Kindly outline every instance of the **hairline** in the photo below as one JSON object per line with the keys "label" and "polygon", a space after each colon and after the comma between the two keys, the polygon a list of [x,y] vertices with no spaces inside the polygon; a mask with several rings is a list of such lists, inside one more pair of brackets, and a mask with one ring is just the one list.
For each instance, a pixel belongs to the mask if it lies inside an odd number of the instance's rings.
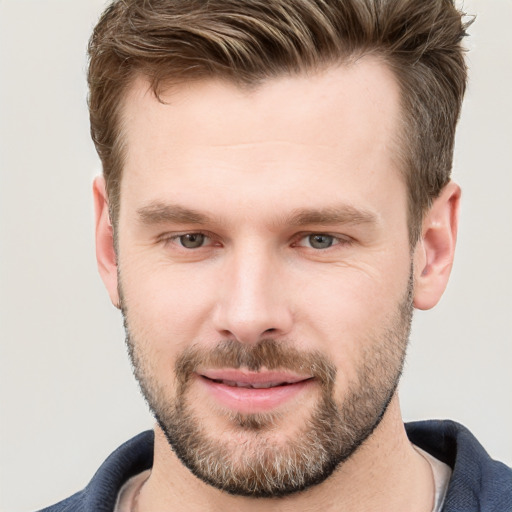
{"label": "hairline", "polygon": [[121,186],[126,157],[126,137],[124,136],[126,127],[125,107],[131,92],[139,80],[143,80],[147,86],[147,92],[152,94],[163,103],[162,95],[174,89],[195,83],[217,82],[233,85],[241,90],[254,91],[272,81],[287,77],[292,78],[308,77],[339,66],[349,66],[364,58],[371,57],[381,61],[387,68],[398,86],[399,100],[396,130],[392,138],[392,162],[406,188],[407,200],[407,221],[410,247],[414,247],[421,233],[420,227],[424,212],[418,217],[412,203],[411,179],[408,161],[413,152],[413,144],[407,132],[414,129],[405,104],[406,96],[403,89],[403,85],[389,58],[377,48],[366,49],[359,49],[337,59],[325,60],[321,66],[304,66],[297,71],[283,70],[279,73],[257,76],[250,80],[217,72],[206,72],[199,76],[189,76],[185,73],[176,78],[167,77],[153,78],[141,69],[134,69],[120,91],[115,113],[115,140],[113,146],[113,159],[119,166],[118,172],[109,174],[115,177],[116,184],[107,181],[107,196],[110,216],[116,240],[116,234],[121,205]]}

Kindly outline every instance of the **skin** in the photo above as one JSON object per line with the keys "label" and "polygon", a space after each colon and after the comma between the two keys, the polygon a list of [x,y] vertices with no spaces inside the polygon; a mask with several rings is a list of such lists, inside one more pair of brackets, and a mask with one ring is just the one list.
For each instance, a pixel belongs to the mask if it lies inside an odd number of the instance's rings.
{"label": "skin", "polygon": [[[452,265],[460,190],[453,182],[447,185],[424,218],[421,238],[412,250],[408,239],[406,187],[393,158],[397,151],[393,135],[397,133],[400,113],[399,91],[394,77],[383,63],[367,57],[349,66],[330,68],[313,75],[273,79],[250,91],[219,81],[206,81],[172,88],[157,101],[144,78],[136,78],[124,102],[124,134],[127,151],[122,184],[116,260],[103,178],[96,179],[94,186],[97,222],[97,258],[100,272],[114,305],[120,305],[118,278],[120,274],[131,330],[150,364],[154,378],[172,398],[175,388],[171,369],[178,356],[194,343],[207,348],[227,338],[251,345],[268,336],[276,340],[293,340],[295,349],[322,352],[336,367],[335,399],[342,403],[346,387],[355,379],[369,340],[381,331],[403,298],[413,261],[414,267],[414,306],[425,310],[434,306],[444,291]],[[430,511],[433,504],[433,482],[430,467],[407,440],[396,394],[377,428],[356,453],[327,480],[305,492],[278,499],[253,499],[228,495],[198,480],[178,460],[158,426],[156,430],[154,467],[138,498],[138,510],[350,510]],[[200,385],[191,384],[190,396],[195,410],[212,436],[221,436],[229,422],[227,414]],[[312,385],[303,393],[300,409],[293,400],[282,405],[275,435],[277,444],[292,436],[315,402],[318,393]],[[207,219],[182,219],[141,213],[155,213],[155,206],[192,209]],[[344,214],[334,219],[307,219],[300,225],[289,220],[298,210],[326,212],[326,208]],[[205,246],[192,250],[180,246],[179,234],[205,232],[209,237]],[[310,246],[308,235],[317,233],[333,235],[334,244],[323,251]]]}

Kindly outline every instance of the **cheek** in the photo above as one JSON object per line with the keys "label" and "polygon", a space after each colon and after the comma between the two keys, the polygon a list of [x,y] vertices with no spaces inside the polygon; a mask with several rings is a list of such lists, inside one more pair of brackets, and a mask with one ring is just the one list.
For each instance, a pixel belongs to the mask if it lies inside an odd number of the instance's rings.
{"label": "cheek", "polygon": [[210,315],[212,299],[212,293],[209,289],[209,281],[205,279],[204,272],[196,272],[192,267],[186,268],[159,263],[148,265],[143,261],[133,260],[124,262],[120,276],[124,301],[128,315],[130,331],[137,340],[149,345],[152,352],[157,353],[157,357],[169,357],[170,353],[181,353],[191,342],[202,339],[206,334],[205,324]]}
{"label": "cheek", "polygon": [[338,379],[342,386],[357,378],[357,371],[367,353],[387,336],[387,331],[393,327],[397,317],[399,307],[406,297],[409,278],[408,261],[392,269],[377,272],[366,269],[346,268],[336,273],[331,273],[329,278],[321,279],[317,276],[309,281],[309,285],[301,292],[302,303],[299,308],[303,313],[297,315],[300,337],[306,340],[312,340],[310,348],[321,350],[331,359],[338,369]]}
{"label": "cheek", "polygon": [[[376,324],[385,321],[390,310],[403,295],[407,288],[408,280],[408,274],[404,269],[401,273],[380,271],[352,267],[339,269],[324,276],[318,275],[308,276],[307,283],[302,287],[300,295],[302,304],[301,309],[307,312],[321,324],[330,327],[338,331],[348,329],[364,329],[365,325]],[[393,276],[392,280],[387,276]]]}

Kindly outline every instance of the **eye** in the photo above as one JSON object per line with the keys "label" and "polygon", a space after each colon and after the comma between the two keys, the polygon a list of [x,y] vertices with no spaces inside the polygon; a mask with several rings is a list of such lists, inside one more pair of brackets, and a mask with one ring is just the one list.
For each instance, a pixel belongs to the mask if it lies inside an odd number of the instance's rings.
{"label": "eye", "polygon": [[201,233],[186,233],[188,234],[181,235],[176,238],[179,240],[180,245],[181,245],[185,248],[190,249],[194,249],[203,246],[205,242],[208,238],[207,236]]}
{"label": "eye", "polygon": [[354,241],[352,237],[345,235],[333,235],[326,233],[304,233],[297,236],[296,239],[297,241],[293,243],[294,246],[302,247],[308,249],[312,249],[316,251],[320,251],[329,249],[333,247],[339,246],[340,250],[343,247],[352,245]]}
{"label": "eye", "polygon": [[312,234],[307,236],[304,240],[306,245],[314,249],[326,249],[337,243],[338,243],[337,239],[333,236],[327,234],[323,234]]}

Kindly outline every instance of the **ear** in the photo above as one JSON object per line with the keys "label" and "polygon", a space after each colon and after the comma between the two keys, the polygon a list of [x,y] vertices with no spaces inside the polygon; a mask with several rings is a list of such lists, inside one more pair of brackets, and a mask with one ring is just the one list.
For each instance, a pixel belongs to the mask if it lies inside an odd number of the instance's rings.
{"label": "ear", "polygon": [[111,300],[115,307],[119,308],[118,280],[117,273],[117,260],[114,247],[113,229],[110,218],[104,176],[99,176],[95,178],[93,185],[93,190],[95,213],[95,229],[96,255],[99,273],[104,283]]}
{"label": "ear", "polygon": [[414,256],[415,282],[414,305],[417,309],[426,310],[435,306],[440,299],[446,287],[453,263],[458,224],[459,207],[461,192],[460,187],[451,181],[443,189],[439,197],[435,199],[422,224],[422,236],[415,249]]}

